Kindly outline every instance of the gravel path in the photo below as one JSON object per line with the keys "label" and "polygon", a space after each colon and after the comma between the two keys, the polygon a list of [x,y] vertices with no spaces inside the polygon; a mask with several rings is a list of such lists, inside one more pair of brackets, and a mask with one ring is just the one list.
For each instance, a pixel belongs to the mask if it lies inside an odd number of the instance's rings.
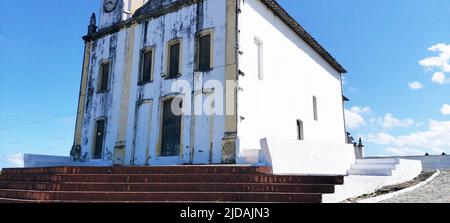
{"label": "gravel path", "polygon": [[441,171],[440,175],[428,184],[412,191],[399,195],[393,198],[388,199],[381,202],[382,203],[450,203],[450,171]]}

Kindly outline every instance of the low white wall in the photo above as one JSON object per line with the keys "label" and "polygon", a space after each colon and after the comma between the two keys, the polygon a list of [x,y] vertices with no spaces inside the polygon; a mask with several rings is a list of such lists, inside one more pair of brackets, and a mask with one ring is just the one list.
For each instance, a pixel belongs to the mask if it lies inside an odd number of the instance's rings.
{"label": "low white wall", "polygon": [[48,165],[46,164],[51,165],[52,163],[71,162],[71,161],[70,157],[62,156],[41,155],[31,154],[24,154],[24,167],[38,167]]}
{"label": "low white wall", "polygon": [[266,138],[261,140],[261,146],[262,150],[260,154],[260,162],[268,166],[271,166],[274,174],[298,174],[331,175],[346,175],[352,164],[356,163],[353,145],[347,144],[337,144],[291,140],[269,139]]}
{"label": "low white wall", "polygon": [[[409,160],[416,160],[421,161],[423,170],[425,171],[440,170],[449,170],[450,168],[450,155],[434,155],[432,156],[402,156],[397,158],[399,158]],[[375,158],[373,159],[380,158],[390,158],[388,157],[367,157],[370,158]],[[396,158],[398,157],[394,157],[392,158]]]}
{"label": "low white wall", "polygon": [[73,162],[71,158],[67,156],[60,156],[42,155],[28,154],[24,154],[24,167],[27,168],[45,167],[68,166],[112,166],[112,161],[99,161],[79,162]]}

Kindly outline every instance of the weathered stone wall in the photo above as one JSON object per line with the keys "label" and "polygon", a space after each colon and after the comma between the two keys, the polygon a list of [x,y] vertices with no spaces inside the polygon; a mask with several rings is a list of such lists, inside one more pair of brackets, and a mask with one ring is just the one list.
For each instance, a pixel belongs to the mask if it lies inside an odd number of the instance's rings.
{"label": "weathered stone wall", "polygon": [[[203,81],[214,80],[225,82],[226,1],[220,0],[206,0],[184,5],[175,10],[124,26],[117,32],[109,33],[104,36],[92,41],[87,82],[86,99],[82,132],[82,155],[86,154],[89,160],[92,152],[95,122],[98,118],[106,117],[107,121],[105,148],[103,154],[103,160],[113,160],[118,147],[124,147],[124,158],[120,164],[129,165],[138,165],[179,164],[192,162],[199,163],[222,163],[222,140],[225,135],[225,116],[218,115],[211,117],[205,115],[195,116],[183,116],[182,123],[182,154],[178,157],[159,157],[157,153],[160,139],[161,99],[174,94],[171,90],[176,80],[185,80],[193,85],[194,78],[196,33],[206,29],[213,29],[214,62],[212,71],[202,73],[197,73]],[[166,59],[166,43],[176,38],[181,38],[182,65],[180,78],[174,79],[166,79],[160,75],[165,73]],[[141,50],[147,47],[154,48],[155,57],[154,62],[154,81],[144,85],[138,85]],[[100,64],[105,60],[111,60],[110,90],[103,93],[97,93]],[[151,14],[160,7],[176,1],[170,0],[152,1],[150,6],[146,4],[145,9]],[[115,25],[100,21],[100,29]],[[121,130],[125,135],[122,140]],[[143,13],[141,9],[135,13]]]}

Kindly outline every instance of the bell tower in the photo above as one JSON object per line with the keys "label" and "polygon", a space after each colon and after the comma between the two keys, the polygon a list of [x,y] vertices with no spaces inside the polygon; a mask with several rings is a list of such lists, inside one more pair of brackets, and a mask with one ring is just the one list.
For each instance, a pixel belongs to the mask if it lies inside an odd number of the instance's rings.
{"label": "bell tower", "polygon": [[99,29],[105,28],[117,23],[131,18],[133,13],[139,8],[143,6],[148,0],[101,0],[101,11],[100,16]]}
{"label": "bell tower", "polygon": [[99,29],[102,29],[110,26],[121,21],[122,21],[124,8],[123,9],[124,3],[125,1],[127,2],[128,0],[103,0],[101,2],[101,9],[99,25]]}

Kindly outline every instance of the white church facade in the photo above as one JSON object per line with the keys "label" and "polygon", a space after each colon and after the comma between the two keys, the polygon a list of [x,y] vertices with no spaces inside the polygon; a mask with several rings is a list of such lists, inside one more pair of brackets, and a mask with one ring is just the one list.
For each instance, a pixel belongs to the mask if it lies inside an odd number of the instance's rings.
{"label": "white church facade", "polygon": [[75,134],[71,155],[75,162],[86,162],[107,165],[144,166],[198,164],[239,164],[272,165],[275,172],[311,173],[320,174],[344,174],[355,161],[353,146],[348,144],[344,116],[342,79],[345,69],[318,43],[274,0],[104,0],[98,22],[93,15],[88,34],[84,37],[85,49]]}
{"label": "white church facade", "polygon": [[155,202],[159,201],[194,202],[218,201],[237,202],[338,202],[373,192],[378,188],[407,181],[417,177],[422,171],[422,162],[394,157],[364,158],[363,143],[354,144],[345,127],[342,75],[347,71],[274,0],[103,0],[98,18],[93,13],[86,36],[78,106],[73,146],[68,157],[24,154],[24,168],[3,169],[1,174],[0,201],[38,201]]}

